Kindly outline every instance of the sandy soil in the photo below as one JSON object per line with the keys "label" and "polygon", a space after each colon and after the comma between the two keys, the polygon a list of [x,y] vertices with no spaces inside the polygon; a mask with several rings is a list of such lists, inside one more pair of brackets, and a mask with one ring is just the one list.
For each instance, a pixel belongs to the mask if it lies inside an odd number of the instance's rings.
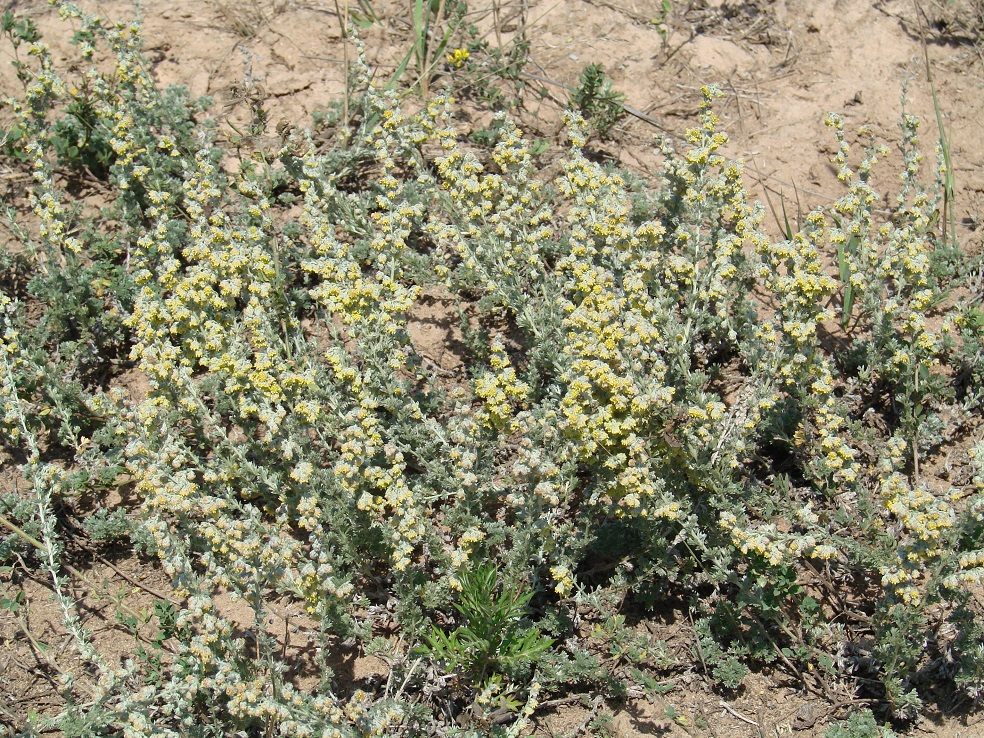
{"label": "sandy soil", "polygon": [[[829,159],[836,146],[822,119],[829,110],[844,114],[849,131],[868,123],[889,145],[898,141],[901,90],[907,89],[906,110],[922,117],[926,148],[938,137],[930,79],[935,86],[955,165],[958,237],[970,253],[981,249],[984,208],[984,24],[973,34],[960,25],[957,10],[972,5],[888,0],[677,0],[669,17],[662,19],[660,0],[536,0],[498,5],[498,24],[479,0],[470,17],[494,44],[507,43],[522,26],[531,45],[526,79],[551,93],[521,114],[530,130],[555,133],[566,92],[586,64],[600,61],[639,116],[626,118],[602,149],[625,166],[644,172],[655,162],[651,139],[656,132],[678,137],[695,118],[702,84],[717,83],[725,95],[717,108],[731,139],[729,154],[745,160],[755,194],[780,211],[782,198],[791,216],[835,199],[842,192]],[[222,132],[248,115],[235,91],[247,80],[264,95],[272,135],[280,119],[302,126],[341,94],[352,47],[344,39],[333,0],[144,0],[147,51],[160,84],[186,84],[194,95],[213,95]],[[781,675],[757,674],[728,701],[710,691],[696,670],[673,683],[674,689],[657,700],[633,699],[615,706],[611,734],[627,738],[644,735],[733,737],[818,736],[850,706],[803,693]],[[0,724],[13,724],[31,709],[43,713],[58,708],[57,666],[50,663],[65,643],[46,581],[26,582],[27,600],[19,615],[0,610]],[[131,632],[111,622],[111,603],[122,601],[138,613],[151,605],[156,588],[167,589],[149,561],[79,553],[76,563],[87,579],[73,583],[97,643],[110,659],[121,658],[138,643]],[[371,4],[381,20],[363,33],[378,75],[392,74],[404,54],[410,29],[408,3],[380,0]],[[437,294],[414,309],[420,351],[447,372],[458,369],[453,323],[445,319]],[[602,705],[562,701],[545,712],[537,727],[542,736],[568,733],[586,726]],[[925,718],[913,734],[968,738],[984,734],[979,714]],[[44,0],[7,0],[2,7],[33,17],[44,31],[58,26]],[[658,636],[684,655],[689,647],[686,616],[678,612]],[[304,649],[303,621],[288,617],[270,627],[300,652]],[[131,3],[110,1],[83,4],[107,18],[132,17]],[[351,680],[372,679],[384,667],[367,659],[350,664]],[[0,58],[0,93],[18,90],[10,65]],[[16,478],[8,458],[0,483],[9,490]],[[881,174],[875,179],[891,197],[891,175]],[[8,577],[1,575],[0,595],[11,596]],[[222,603],[232,617],[236,603]]]}

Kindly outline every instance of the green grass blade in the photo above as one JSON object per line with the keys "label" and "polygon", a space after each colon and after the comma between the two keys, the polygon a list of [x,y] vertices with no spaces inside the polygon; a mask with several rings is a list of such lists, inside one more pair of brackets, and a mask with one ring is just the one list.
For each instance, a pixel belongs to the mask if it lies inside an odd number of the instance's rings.
{"label": "green grass blade", "polygon": [[943,182],[944,191],[943,216],[943,243],[947,242],[947,225],[949,225],[950,239],[956,234],[955,223],[954,201],[955,197],[955,179],[953,172],[950,141],[947,135],[935,85],[930,79],[930,86],[938,128],[939,139],[946,170]]}
{"label": "green grass blade", "polygon": [[851,281],[851,270],[847,255],[855,253],[857,246],[857,239],[853,234],[847,242],[838,244],[838,257],[839,275],[844,287],[844,292],[841,321],[841,327],[846,329],[850,322],[855,294],[855,290]]}

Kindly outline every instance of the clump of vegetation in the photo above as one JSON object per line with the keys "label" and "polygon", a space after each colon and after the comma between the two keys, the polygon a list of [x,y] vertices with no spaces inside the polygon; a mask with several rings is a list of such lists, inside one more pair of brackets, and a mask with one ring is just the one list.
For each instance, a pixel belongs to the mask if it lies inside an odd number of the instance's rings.
{"label": "clump of vegetation", "polygon": [[[902,188],[890,217],[878,210],[870,174],[884,151],[866,130],[858,153],[832,115],[844,196],[779,241],[762,233],[763,208],[748,201],[741,163],[726,160],[710,87],[682,152],[662,143],[665,162],[643,187],[584,155],[587,140],[617,122],[620,100],[598,69],[586,73],[567,123],[557,176],[539,179],[538,146],[501,113],[479,147],[457,132],[451,95],[439,91],[411,114],[393,86],[376,87],[364,60],[357,63],[350,114],[335,122],[335,138],[317,143],[295,125],[282,127],[276,147],[253,158],[219,148],[198,104],[179,89],[158,90],[140,53],[139,24],[109,24],[65,3],[61,13],[76,24],[82,69],[102,44],[116,62],[112,72],[87,69],[83,86],[62,75],[36,32],[12,19],[3,26],[13,44],[28,44],[23,95],[4,101],[33,180],[34,226],[24,225],[28,294],[0,293],[0,431],[29,491],[6,505],[5,562],[29,546],[48,577],[85,670],[65,678],[65,711],[24,730],[53,728],[80,735],[380,735],[392,729],[521,735],[546,695],[591,690],[618,697],[637,687],[654,694],[674,660],[606,609],[631,600],[642,614],[672,598],[693,613],[693,662],[718,689],[737,689],[750,669],[773,665],[820,694],[848,684],[899,721],[914,718],[942,680],[977,701],[984,676],[980,606],[969,589],[984,578],[984,441],[974,438],[982,344],[974,309],[948,298],[970,269],[943,233],[941,179],[923,184],[916,120],[906,116]],[[131,512],[100,512],[83,527],[91,537],[153,551],[172,588],[153,614],[160,628],[133,660],[109,663],[81,624],[63,556],[73,501],[126,485],[139,501]],[[413,311],[425,294],[440,294],[462,319],[468,373],[450,377],[417,349]],[[117,199],[107,211],[76,209],[54,173],[81,169],[105,179]],[[295,680],[300,657],[286,647],[284,601],[297,608],[316,648],[316,680]],[[390,670],[384,680],[340,684],[331,669],[340,653],[374,652]],[[953,440],[969,482],[946,490],[927,481],[926,465]],[[253,617],[248,635],[215,605],[217,593],[245,602]],[[448,42],[416,49],[419,88]],[[123,368],[145,378],[147,391],[132,395],[118,385]],[[835,728],[855,733],[870,715]],[[855,583],[851,599],[835,593],[842,582]],[[469,57],[448,51],[450,67]]]}
{"label": "clump of vegetation", "polygon": [[866,708],[853,714],[846,720],[837,722],[824,732],[824,738],[866,738],[870,737],[883,738],[896,738],[896,734],[889,728],[879,725],[870,709]]}
{"label": "clump of vegetation", "polygon": [[570,96],[570,107],[580,113],[594,130],[603,138],[608,137],[612,130],[625,115],[624,107],[625,95],[614,88],[611,79],[605,74],[601,65],[594,63],[588,65],[580,75],[579,83]]}

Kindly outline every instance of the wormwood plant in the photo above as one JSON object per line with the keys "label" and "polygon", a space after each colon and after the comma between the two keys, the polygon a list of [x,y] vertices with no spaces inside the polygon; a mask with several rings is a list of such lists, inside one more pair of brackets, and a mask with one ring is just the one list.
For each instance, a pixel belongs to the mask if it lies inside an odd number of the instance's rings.
{"label": "wormwood plant", "polygon": [[532,660],[551,645],[550,639],[542,638],[535,627],[524,626],[522,621],[534,592],[515,590],[496,593],[497,573],[493,567],[486,566],[462,575],[460,602],[455,602],[455,608],[466,622],[448,634],[435,627],[427,637],[428,650],[434,657],[450,659],[453,666],[463,666],[481,681],[490,674],[509,672],[524,664],[528,666]]}
{"label": "wormwood plant", "polygon": [[[955,385],[981,364],[971,307],[946,300],[964,267],[941,237],[938,184],[921,185],[916,120],[906,117],[902,190],[890,219],[878,211],[869,173],[882,152],[868,134],[859,158],[832,117],[845,193],[830,210],[809,213],[801,230],[775,242],[761,232],[762,207],[748,201],[740,163],[726,161],[710,88],[681,151],[660,141],[663,165],[643,184],[584,155],[591,124],[572,110],[556,175],[543,180],[535,146],[506,114],[497,116],[484,150],[458,135],[450,93],[440,93],[409,114],[395,88],[378,89],[363,59],[355,68],[358,125],[325,144],[296,127],[282,129],[277,150],[255,157],[224,151],[183,92],[156,89],[141,55],[139,23],[108,24],[64,3],[61,14],[77,28],[86,86],[62,78],[41,39],[30,40],[24,94],[5,103],[24,136],[37,225],[24,231],[37,284],[69,284],[32,295],[52,317],[32,325],[24,296],[4,284],[0,360],[4,442],[21,463],[30,510],[11,500],[12,526],[31,523],[38,554],[85,669],[65,671],[66,710],[37,728],[144,735],[380,735],[393,729],[522,735],[545,693],[589,689],[625,695],[629,683],[655,691],[667,659],[651,657],[616,617],[587,646],[575,623],[629,598],[646,605],[682,598],[693,612],[694,653],[710,681],[735,689],[748,669],[771,663],[813,690],[851,684],[901,718],[913,716],[940,680],[976,700],[982,692],[980,604],[971,586],[984,576],[984,451],[968,415],[979,396]],[[136,537],[157,556],[174,604],[151,651],[118,665],[103,659],[78,617],[60,552],[69,529],[56,517],[76,499],[127,482],[138,496]],[[73,213],[54,173],[73,169],[73,155],[52,142],[76,95],[86,95],[91,126],[113,151],[102,171],[117,197],[109,212]],[[415,307],[435,295],[463,320],[462,373],[442,371],[416,342]],[[384,656],[391,672],[383,682],[337,680],[332,666],[365,649]],[[949,490],[928,470],[946,437],[971,481]],[[111,340],[101,340],[82,281],[116,314]],[[92,537],[123,535],[131,517],[107,511],[88,525]],[[147,385],[132,395],[112,380],[122,355]],[[282,635],[295,622],[309,632],[313,650],[297,653]],[[219,607],[220,594],[245,602],[250,617],[234,620]],[[91,64],[96,44],[110,52],[111,72]],[[51,383],[52,367],[69,366],[72,383]],[[94,354],[105,369],[104,382],[83,370]],[[836,582],[858,582],[852,599],[837,597]],[[278,195],[292,193],[300,214],[288,214]],[[56,291],[87,298],[59,307]],[[65,315],[87,330],[67,330]]]}
{"label": "wormwood plant", "polygon": [[[552,646],[553,640],[542,636],[537,627],[525,622],[527,607],[535,592],[517,588],[497,592],[498,573],[494,567],[486,565],[460,575],[460,600],[453,605],[464,621],[449,633],[435,625],[424,635],[420,651],[441,662],[452,672],[462,671],[474,691],[474,697],[498,697],[504,679],[525,678],[538,657]],[[514,701],[505,703],[514,710],[521,706]]]}
{"label": "wormwood plant", "polygon": [[605,74],[601,65],[594,63],[588,65],[580,75],[579,83],[570,96],[570,107],[578,111],[603,138],[608,137],[614,127],[625,115],[623,107],[625,95],[613,88],[611,79]]}
{"label": "wormwood plant", "polygon": [[837,722],[824,732],[824,738],[859,738],[871,736],[877,736],[877,738],[895,738],[896,734],[890,729],[877,723],[870,709],[865,709],[853,714],[846,720]]}

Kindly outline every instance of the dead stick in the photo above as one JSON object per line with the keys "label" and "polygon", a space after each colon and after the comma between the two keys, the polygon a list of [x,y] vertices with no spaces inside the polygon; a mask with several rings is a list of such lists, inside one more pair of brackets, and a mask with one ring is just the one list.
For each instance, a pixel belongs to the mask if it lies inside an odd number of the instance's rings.
{"label": "dead stick", "polygon": [[741,714],[722,699],[719,704],[723,709],[736,718],[746,723],[756,727],[760,727],[759,723]]}

